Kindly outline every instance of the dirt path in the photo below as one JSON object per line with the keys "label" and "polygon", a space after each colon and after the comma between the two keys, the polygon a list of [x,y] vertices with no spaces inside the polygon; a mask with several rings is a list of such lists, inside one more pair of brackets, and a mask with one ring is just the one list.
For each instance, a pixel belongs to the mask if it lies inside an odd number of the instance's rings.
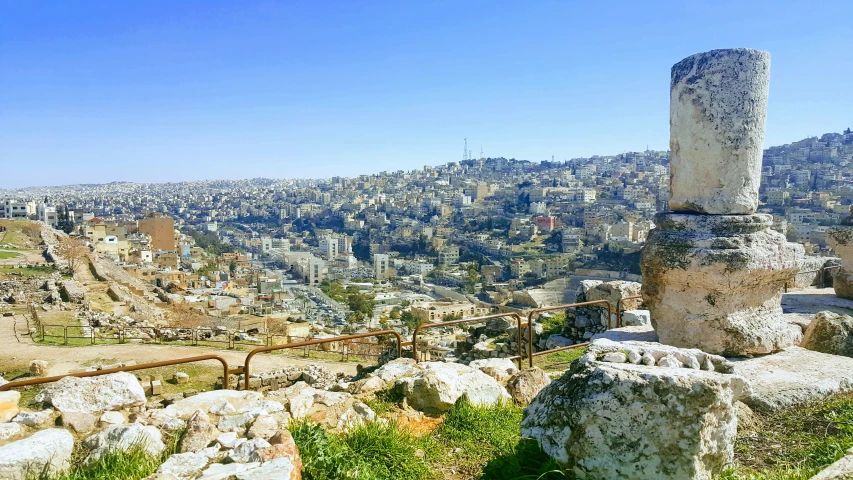
{"label": "dirt path", "polygon": [[[29,337],[20,335],[26,322],[22,316],[16,317],[0,317],[0,345],[4,345],[0,353],[0,358],[9,360],[14,359],[28,362],[35,359],[48,361],[49,366],[48,371],[49,375],[62,375],[79,368],[86,363],[101,359],[115,359],[119,361],[135,360],[139,364],[207,354],[215,354],[224,357],[232,368],[244,363],[248,351],[231,351],[218,348],[128,344],[82,346],[72,347],[33,344]],[[308,359],[260,354],[252,359],[252,372],[259,372],[277,369],[289,365],[304,366],[312,364],[321,364],[333,372],[356,373],[356,364],[316,359]],[[17,321],[20,343],[15,337],[13,330],[13,321]],[[218,365],[216,361],[211,361],[210,365]]]}

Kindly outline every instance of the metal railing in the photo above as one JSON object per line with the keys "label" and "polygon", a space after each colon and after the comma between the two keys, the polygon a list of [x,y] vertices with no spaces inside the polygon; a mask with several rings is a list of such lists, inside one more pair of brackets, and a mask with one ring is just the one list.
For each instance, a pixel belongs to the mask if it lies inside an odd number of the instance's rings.
{"label": "metal railing", "polygon": [[412,350],[415,361],[418,362],[419,360],[417,352],[418,345],[417,338],[420,331],[433,328],[447,327],[464,323],[483,322],[491,319],[511,317],[516,319],[517,323],[517,332],[518,356],[509,358],[513,360],[517,359],[521,368],[522,363],[522,320],[521,316],[514,312],[512,313],[503,313],[495,314],[479,317],[426,324],[422,324],[415,328],[412,338]]}
{"label": "metal railing", "polygon": [[4,391],[20,387],[49,383],[55,382],[67,377],[76,377],[80,378],[97,376],[121,372],[126,372],[138,370],[190,363],[208,360],[218,360],[223,366],[223,378],[222,383],[223,389],[228,389],[228,378],[231,373],[242,373],[242,368],[230,370],[227,362],[224,358],[217,355],[203,355],[143,364],[126,366],[89,372],[70,373],[56,376],[15,381],[0,386],[0,391]]}
{"label": "metal railing", "polygon": [[622,315],[624,312],[623,307],[625,301],[630,300],[643,299],[643,295],[636,295],[634,296],[629,296],[620,298],[617,302],[616,309],[616,318],[617,324],[616,328],[620,328],[623,322]]}
{"label": "metal railing", "polygon": [[[162,338],[160,335],[157,327],[143,327],[134,327],[130,329],[123,329],[119,330],[120,338],[120,342],[124,343],[130,340],[153,341],[158,344],[158,339],[161,340]],[[135,330],[141,333],[147,331],[151,331],[151,334],[146,337],[140,336],[128,336],[128,331],[133,331]]]}
{"label": "metal railing", "polygon": [[249,352],[245,360],[242,372],[244,376],[244,382],[245,390],[250,390],[250,377],[251,373],[250,366],[251,359],[258,353],[294,348],[305,347],[312,345],[370,337],[377,337],[387,335],[392,335],[396,337],[397,343],[397,356],[399,359],[402,355],[402,338],[399,333],[393,330],[383,330],[380,331],[334,337],[322,338],[280,345],[270,345],[256,348]]}
{"label": "metal railing", "polygon": [[[832,265],[828,266],[824,266],[818,269],[805,271],[801,271],[794,274],[794,283],[796,287],[796,275],[820,273],[818,274],[816,288],[824,288],[825,286],[824,279],[825,281],[825,274],[827,270],[839,269],[842,267],[839,265]],[[787,280],[784,285],[784,291],[786,294],[789,290],[789,283]]]}
{"label": "metal railing", "polygon": [[536,356],[549,354],[561,350],[566,350],[579,347],[581,344],[573,345],[556,349],[545,350],[540,352],[534,352],[533,345],[533,335],[532,326],[534,317],[542,313],[550,311],[563,310],[577,307],[597,305],[606,305],[607,309],[607,328],[611,329],[612,313],[612,306],[610,302],[604,299],[563,305],[542,308],[531,310],[528,314],[528,321],[526,326],[528,330],[528,348],[529,368],[533,368],[533,358]]}

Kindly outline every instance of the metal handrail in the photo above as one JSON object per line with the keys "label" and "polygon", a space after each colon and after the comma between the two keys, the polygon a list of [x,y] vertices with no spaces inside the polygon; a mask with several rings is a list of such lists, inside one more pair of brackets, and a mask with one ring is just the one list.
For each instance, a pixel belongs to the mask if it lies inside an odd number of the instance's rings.
{"label": "metal handrail", "polygon": [[634,296],[629,296],[620,298],[617,302],[616,308],[616,312],[617,328],[622,327],[622,315],[625,311],[623,309],[622,311],[623,303],[628,300],[643,299],[643,295],[636,295]]}
{"label": "metal handrail", "polygon": [[[826,270],[836,269],[840,269],[842,265],[832,265],[828,266],[823,266],[818,269],[805,271],[801,271],[794,273],[794,278],[798,275],[812,273],[819,273],[818,282],[817,288],[824,288],[824,274]],[[788,291],[788,280],[785,281],[783,290],[786,294]]]}
{"label": "metal handrail", "polygon": [[223,389],[228,389],[228,379],[229,373],[239,372],[241,369],[230,370],[227,361],[221,356],[209,354],[211,355],[206,355],[135,365],[120,367],[89,372],[70,373],[56,376],[15,381],[0,386],[0,391],[4,391],[20,387],[55,382],[66,377],[76,377],[80,378],[97,376],[120,372],[131,371],[203,361],[208,360],[216,360],[223,364]]}
{"label": "metal handrail", "polygon": [[342,336],[316,339],[281,345],[270,345],[256,348],[249,352],[245,360],[242,372],[244,375],[245,390],[250,390],[250,361],[255,354],[271,351],[302,347],[325,343],[377,336],[388,335],[394,335],[397,340],[397,352],[398,358],[402,357],[402,338],[399,333],[393,330],[384,330],[380,331]]}
{"label": "metal handrail", "polygon": [[[606,304],[608,313],[608,329],[611,329],[612,305],[608,300],[601,299],[603,300],[597,300],[542,308],[531,310],[528,314],[527,328],[531,331],[528,334],[528,348],[529,368],[533,368],[533,337],[532,324],[534,316],[537,316],[542,313],[550,311],[562,310],[575,307]],[[553,349],[551,350],[546,350],[545,352],[552,352],[558,349]]]}
{"label": "metal handrail", "polygon": [[426,324],[422,324],[415,328],[412,338],[412,350],[415,361],[419,361],[417,353],[417,338],[420,331],[425,329],[451,326],[463,323],[481,322],[492,319],[499,318],[512,317],[516,319],[517,323],[517,340],[519,353],[518,358],[520,368],[522,361],[522,337],[521,333],[522,327],[522,320],[521,316],[513,312],[508,313],[503,313],[495,314],[479,317]]}

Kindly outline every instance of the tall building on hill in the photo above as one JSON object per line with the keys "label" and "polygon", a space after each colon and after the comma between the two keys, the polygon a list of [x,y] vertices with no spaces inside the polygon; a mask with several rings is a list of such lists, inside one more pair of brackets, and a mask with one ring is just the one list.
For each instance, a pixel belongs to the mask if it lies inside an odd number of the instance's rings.
{"label": "tall building on hill", "polygon": [[138,221],[138,229],[140,233],[148,234],[152,239],[152,249],[156,250],[175,251],[175,223],[173,218],[157,213],[149,213],[147,217]]}

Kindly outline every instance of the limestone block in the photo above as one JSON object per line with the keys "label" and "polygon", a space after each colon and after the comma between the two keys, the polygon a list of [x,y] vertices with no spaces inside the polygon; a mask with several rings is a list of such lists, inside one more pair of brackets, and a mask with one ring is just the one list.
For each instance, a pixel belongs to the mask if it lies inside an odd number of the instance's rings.
{"label": "limestone block", "polygon": [[669,208],[674,211],[714,214],[753,214],[757,208],[769,87],[770,53],[762,51],[739,48],[705,52],[688,57],[672,67],[670,109],[671,186]]}
{"label": "limestone block", "polygon": [[204,411],[198,409],[189,419],[187,423],[187,430],[181,442],[180,449],[181,453],[192,452],[200,452],[209,446],[212,442],[220,437],[221,432],[216,427],[211,424],[210,419]]}
{"label": "limestone block", "polygon": [[0,442],[3,442],[17,435],[22,432],[22,427],[17,423],[11,422],[6,423],[0,423]]}
{"label": "limestone block", "polygon": [[137,424],[111,425],[99,433],[87,438],[84,443],[90,451],[88,460],[93,461],[98,459],[103,455],[109,452],[122,451],[127,451],[138,446],[144,449],[147,454],[154,456],[159,454],[166,448],[162,440],[161,432],[156,427]]}
{"label": "limestone block", "polygon": [[0,478],[7,480],[22,480],[33,478],[33,473],[45,473],[52,477],[65,471],[69,468],[74,444],[74,439],[71,433],[63,429],[47,429],[35,433],[27,438],[10,443],[0,448]]}
{"label": "limestone block", "polygon": [[89,413],[81,412],[67,412],[60,415],[62,425],[77,433],[85,433],[90,431],[94,428],[96,420],[97,420],[95,416]]}
{"label": "limestone block", "polygon": [[146,399],[142,387],[132,374],[125,372],[85,378],[67,377],[48,385],[36,396],[36,401],[45,402],[52,405],[61,412],[86,412],[90,413],[127,408],[145,405]]}
{"label": "limestone block", "polygon": [[203,392],[176,402],[166,408],[168,410],[174,412],[174,416],[186,419],[197,410],[209,411],[210,408],[225,401],[229,402],[234,408],[242,408],[244,405],[263,398],[261,393],[252,391],[214,390],[215,391]]}
{"label": "limestone block", "polygon": [[29,364],[29,371],[32,376],[42,377],[47,376],[48,362],[43,360],[32,360]]}
{"label": "limestone block", "polygon": [[709,479],[733,460],[733,449],[737,427],[737,401],[749,390],[742,378],[732,375],[682,368],[665,368],[624,363],[612,364],[588,360],[573,363],[571,369],[540,392],[525,410],[522,425],[522,436],[536,439],[544,451],[562,465],[572,465],[578,478],[650,480],[655,479]]}
{"label": "limestone block", "polygon": [[829,311],[823,311],[817,313],[805,331],[803,339],[800,346],[807,349],[830,354],[853,357],[853,317],[834,313]]}
{"label": "limestone block", "polygon": [[46,409],[38,412],[21,412],[13,418],[13,422],[32,427],[38,427],[47,422],[50,417],[54,412],[50,409]]}
{"label": "limestone block", "polygon": [[651,314],[651,321],[661,343],[682,347],[698,348],[707,352],[730,356],[770,353],[801,342],[802,329],[785,321],[781,307],[781,298],[785,284],[798,270],[803,254],[803,246],[786,242],[784,235],[770,229],[773,217],[766,214],[730,215],[658,214],[655,218],[656,228],[652,230],[641,254],[641,268],[644,280],[642,291],[644,302]]}
{"label": "limestone block", "polygon": [[796,406],[812,403],[839,393],[853,391],[853,358],[845,357],[808,350],[797,346],[792,346],[772,355],[768,355],[734,361],[734,372],[748,380],[752,388],[752,395],[743,401],[752,409],[767,411],[783,410]]}
{"label": "limestone block", "polygon": [[116,411],[109,411],[101,415],[99,420],[102,424],[111,425],[119,425],[124,423],[125,421],[124,415],[120,412]]}
{"label": "limestone block", "polygon": [[19,413],[19,409],[18,405],[21,396],[20,392],[12,390],[8,390],[0,392],[0,423],[9,422]]}
{"label": "limestone block", "polygon": [[187,384],[189,380],[189,375],[183,372],[178,372],[174,374],[174,379],[177,384]]}
{"label": "limestone block", "polygon": [[397,380],[397,385],[401,388],[409,403],[413,408],[427,412],[444,412],[451,408],[461,396],[466,395],[471,402],[476,405],[493,405],[510,399],[508,393],[496,380],[480,371],[461,364],[437,362],[425,362],[417,365],[410,374]]}
{"label": "limestone block", "polygon": [[171,474],[178,478],[195,478],[207,465],[209,461],[208,457],[201,453],[189,452],[171,455],[157,470],[157,473],[166,474]]}
{"label": "limestone block", "polygon": [[537,367],[533,367],[519,372],[512,376],[507,383],[507,388],[514,402],[519,405],[526,405],[531,402],[540,391],[551,383],[550,377],[541,369]]}
{"label": "limestone block", "polygon": [[626,326],[633,326],[648,325],[651,323],[650,312],[647,310],[628,310],[622,312],[622,321],[621,325]]}

